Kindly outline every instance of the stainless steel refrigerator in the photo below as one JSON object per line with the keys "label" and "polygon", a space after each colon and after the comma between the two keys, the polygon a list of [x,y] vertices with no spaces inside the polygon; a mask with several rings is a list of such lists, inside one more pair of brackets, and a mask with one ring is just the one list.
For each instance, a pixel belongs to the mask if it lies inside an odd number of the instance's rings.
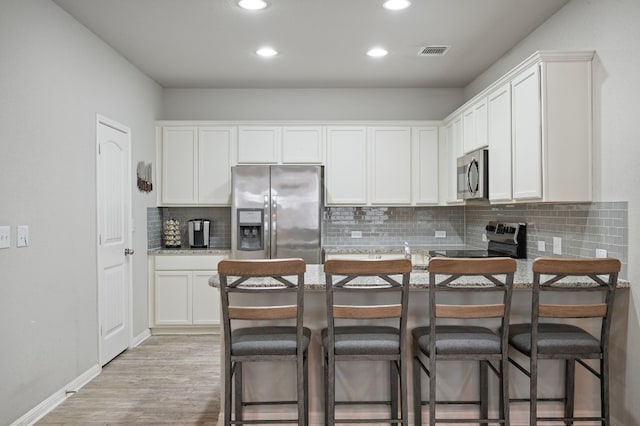
{"label": "stainless steel refrigerator", "polygon": [[236,259],[289,258],[302,258],[308,263],[321,263],[321,223],[323,203],[323,166],[291,165],[240,165],[232,168],[232,257]]}

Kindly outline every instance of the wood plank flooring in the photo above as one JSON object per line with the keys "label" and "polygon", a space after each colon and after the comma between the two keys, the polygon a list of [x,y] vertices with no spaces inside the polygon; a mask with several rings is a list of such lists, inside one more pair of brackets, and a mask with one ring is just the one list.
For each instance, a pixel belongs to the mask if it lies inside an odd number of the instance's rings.
{"label": "wood plank flooring", "polygon": [[101,374],[39,421],[37,425],[102,425],[137,424],[160,425],[164,424],[181,425],[216,425],[220,408],[220,337],[216,335],[186,336],[152,336],[139,346],[124,352],[104,367]]}

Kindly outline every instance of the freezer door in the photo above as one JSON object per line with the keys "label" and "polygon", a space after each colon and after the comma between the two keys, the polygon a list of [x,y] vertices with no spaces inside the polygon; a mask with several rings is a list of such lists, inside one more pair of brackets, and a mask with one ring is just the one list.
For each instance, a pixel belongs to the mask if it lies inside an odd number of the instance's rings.
{"label": "freezer door", "polygon": [[285,166],[271,166],[271,258],[285,258],[298,257],[302,258],[308,263],[321,263],[321,223],[323,174],[321,166],[306,166],[289,165]]}
{"label": "freezer door", "polygon": [[[232,258],[237,259],[261,259],[269,257],[269,209],[269,166],[238,166],[232,167],[232,215],[231,219],[232,225],[231,231],[232,237]],[[251,247],[251,249],[241,249],[242,231],[238,222],[239,210],[246,216],[248,211],[254,213],[259,209],[263,209],[263,215],[253,215],[264,219],[258,231],[262,239],[262,250],[254,250],[255,244],[245,244],[244,247]],[[253,226],[249,229],[253,230]]]}

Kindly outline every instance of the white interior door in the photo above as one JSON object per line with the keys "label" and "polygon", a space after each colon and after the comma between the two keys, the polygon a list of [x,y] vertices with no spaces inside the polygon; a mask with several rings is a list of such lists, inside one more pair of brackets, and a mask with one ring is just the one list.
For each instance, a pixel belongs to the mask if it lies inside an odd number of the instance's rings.
{"label": "white interior door", "polygon": [[104,365],[128,347],[130,339],[130,310],[129,306],[131,273],[130,268],[130,257],[126,253],[130,247],[131,237],[131,200],[130,133],[129,129],[119,124],[99,116],[97,122],[97,171],[98,251],[98,267],[99,327],[100,339],[99,343],[100,363]]}

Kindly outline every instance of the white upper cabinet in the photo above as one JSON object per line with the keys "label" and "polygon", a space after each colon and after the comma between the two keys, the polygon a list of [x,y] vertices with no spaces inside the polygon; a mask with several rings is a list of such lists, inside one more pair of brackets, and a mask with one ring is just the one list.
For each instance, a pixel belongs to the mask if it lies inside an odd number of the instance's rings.
{"label": "white upper cabinet", "polygon": [[490,157],[489,166],[489,199],[493,202],[512,201],[512,193],[511,122],[511,83],[506,83],[488,96],[487,101],[487,125]]}
{"label": "white upper cabinet", "polygon": [[412,168],[413,174],[412,183],[413,199],[416,205],[423,205],[427,204],[432,205],[438,204],[439,200],[439,150],[438,127],[417,127],[412,129]]}
{"label": "white upper cabinet", "polygon": [[487,146],[487,98],[482,98],[467,108],[462,115],[462,146],[463,144],[462,150],[465,154]]}
{"label": "white upper cabinet", "polygon": [[236,131],[234,127],[212,127],[172,126],[162,128],[162,138],[159,142],[158,147],[160,170],[160,193],[159,205],[168,205],[193,206],[197,205],[218,206],[230,206],[231,182],[230,168],[233,163],[233,155]]}
{"label": "white upper cabinet", "polygon": [[512,79],[512,119],[513,197],[514,201],[573,202],[587,202],[592,200],[592,87],[591,64],[593,52],[541,52],[539,62],[525,69]]}
{"label": "white upper cabinet", "polygon": [[369,132],[369,142],[371,157],[371,204],[378,205],[410,205],[411,198],[411,127],[370,127]]}
{"label": "white upper cabinet", "polygon": [[328,126],[327,131],[327,151],[325,171],[326,195],[326,205],[373,206],[404,206],[438,204],[439,166],[438,127],[389,125],[387,126]]}
{"label": "white upper cabinet", "polygon": [[365,205],[367,201],[367,187],[366,183],[367,175],[367,128],[363,126],[329,126],[327,130],[327,160],[325,168],[325,177],[326,205]]}
{"label": "white upper cabinet", "polygon": [[197,204],[197,158],[198,132],[196,127],[172,127],[163,129],[160,149],[161,155],[161,204]]}
{"label": "white upper cabinet", "polygon": [[513,198],[517,200],[538,199],[542,198],[542,158],[540,102],[540,85],[539,64],[534,64],[512,80],[512,118],[513,178]]}
{"label": "white upper cabinet", "polygon": [[446,204],[460,204],[463,200],[458,197],[457,188],[458,175],[457,174],[457,160],[462,154],[463,115],[456,115],[445,125],[445,136],[446,142],[445,162],[441,164],[443,171],[446,175],[447,186],[446,197]]}
{"label": "white upper cabinet", "polygon": [[206,127],[198,129],[198,205],[218,205],[222,206],[231,205],[231,169],[235,137],[235,127]]}
{"label": "white upper cabinet", "polygon": [[240,126],[238,129],[238,164],[277,164],[279,161],[279,150],[281,142],[281,127],[263,126]]}
{"label": "white upper cabinet", "polygon": [[322,126],[268,126],[247,125],[238,127],[238,164],[323,164],[323,159],[322,155],[323,151],[324,135]]}
{"label": "white upper cabinet", "polygon": [[324,135],[322,126],[291,126],[282,128],[282,164],[323,164],[323,147]]}

